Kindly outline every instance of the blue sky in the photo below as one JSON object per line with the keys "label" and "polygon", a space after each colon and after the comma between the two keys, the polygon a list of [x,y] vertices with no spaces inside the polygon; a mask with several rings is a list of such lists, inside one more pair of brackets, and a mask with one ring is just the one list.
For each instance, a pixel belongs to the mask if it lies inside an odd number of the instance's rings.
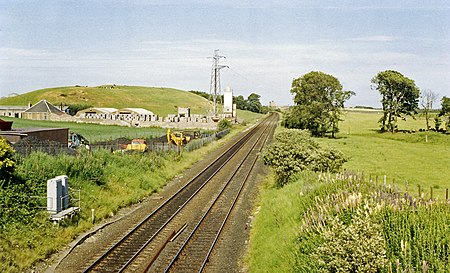
{"label": "blue sky", "polygon": [[0,97],[14,92],[23,93],[42,88],[60,86],[113,84],[174,87],[185,90],[209,91],[211,60],[207,58],[217,49],[228,58],[220,60],[230,68],[221,70],[222,87],[231,86],[235,94],[247,96],[252,92],[259,93],[264,104],[272,100],[281,105],[293,104],[292,95],[289,91],[293,79],[311,71],[322,71],[338,78],[346,90],[353,90],[356,94],[347,105],[360,105],[379,106],[380,95],[370,88],[370,80],[380,71],[394,69],[414,80],[420,89],[432,91],[442,96],[450,96],[450,1],[382,0],[364,1],[336,0],[312,1],[285,1],[281,0],[263,1],[198,1],[194,0],[180,1],[105,1],[101,0],[83,1],[12,1],[0,0]]}

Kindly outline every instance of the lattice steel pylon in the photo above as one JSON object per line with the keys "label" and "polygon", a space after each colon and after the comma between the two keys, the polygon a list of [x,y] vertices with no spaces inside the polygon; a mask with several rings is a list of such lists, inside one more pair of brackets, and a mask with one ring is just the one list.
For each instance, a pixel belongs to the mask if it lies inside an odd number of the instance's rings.
{"label": "lattice steel pylon", "polygon": [[213,116],[216,117],[218,116],[217,109],[217,98],[220,97],[221,92],[220,79],[220,71],[222,68],[229,67],[224,65],[219,65],[219,62],[221,58],[227,58],[224,56],[219,55],[219,51],[220,50],[216,49],[212,58],[213,60],[211,73],[210,90],[210,96],[212,96],[213,100]]}

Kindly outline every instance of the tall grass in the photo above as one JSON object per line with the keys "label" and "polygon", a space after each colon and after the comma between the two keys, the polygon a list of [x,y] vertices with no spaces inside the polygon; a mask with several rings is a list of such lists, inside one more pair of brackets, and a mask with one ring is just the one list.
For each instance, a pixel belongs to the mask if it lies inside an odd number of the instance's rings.
{"label": "tall grass", "polygon": [[[8,200],[11,210],[2,210],[1,223],[2,227],[0,248],[3,256],[0,263],[0,272],[21,272],[35,262],[44,258],[72,240],[76,235],[92,226],[90,211],[94,208],[96,219],[101,220],[112,216],[121,208],[137,202],[156,191],[163,186],[173,173],[168,171],[168,163],[180,161],[178,154],[134,154],[130,155],[114,154],[104,150],[80,155],[76,157],[63,155],[57,157],[40,153],[34,153],[25,158],[21,158],[16,171],[17,181],[13,188],[2,190],[2,194],[17,192],[12,196],[2,195]],[[48,214],[38,207],[45,207],[45,199],[30,198],[30,196],[46,196],[46,181],[55,176],[64,174],[69,175],[69,187],[81,190],[81,211],[73,221],[65,222],[58,226],[53,225],[47,220]],[[18,191],[19,184],[22,192]],[[6,205],[2,199],[2,206]]]}
{"label": "tall grass", "polygon": [[450,222],[449,217],[450,205],[445,202],[427,199],[398,192],[391,186],[380,185],[359,176],[341,176],[337,177],[307,173],[300,174],[296,181],[280,189],[266,185],[262,195],[261,207],[257,214],[252,231],[248,261],[250,272],[423,272],[424,268],[430,272],[448,272],[450,268]]}

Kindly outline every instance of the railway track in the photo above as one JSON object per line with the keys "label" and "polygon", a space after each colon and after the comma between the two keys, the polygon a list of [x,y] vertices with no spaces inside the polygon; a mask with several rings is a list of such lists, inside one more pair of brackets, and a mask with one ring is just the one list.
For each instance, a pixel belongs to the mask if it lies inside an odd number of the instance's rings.
{"label": "railway track", "polygon": [[[144,272],[148,270],[152,272],[172,271],[185,272],[192,272],[195,268],[204,268],[218,238],[231,212],[264,144],[273,130],[277,118],[273,114],[247,132],[227,150],[218,157],[198,174],[152,212],[134,228],[95,259],[83,272]],[[187,217],[179,216],[188,211],[197,210],[191,203],[205,203],[193,216]],[[193,266],[194,257],[199,266]],[[174,242],[167,248],[169,241]],[[188,264],[185,257],[190,257]],[[238,179],[244,175],[245,179]]]}

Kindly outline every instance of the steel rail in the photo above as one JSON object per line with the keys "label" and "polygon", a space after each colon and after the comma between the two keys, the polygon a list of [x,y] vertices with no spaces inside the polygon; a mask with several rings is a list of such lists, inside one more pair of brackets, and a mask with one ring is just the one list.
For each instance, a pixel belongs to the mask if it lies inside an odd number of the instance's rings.
{"label": "steel rail", "polygon": [[[240,137],[238,141],[232,145],[229,149],[221,153],[214,161],[209,164],[193,178],[190,180],[181,188],[153,211],[144,219],[123,237],[98,258],[98,259],[82,272],[89,272],[93,270],[103,261],[116,249],[120,246],[142,227],[146,223],[158,212],[163,208],[167,206],[178,196],[183,192],[198,179],[209,170],[214,167],[218,162],[224,158],[229,158],[223,163],[221,163],[219,168],[210,175],[206,182],[201,184],[200,188],[204,187],[204,186],[217,172],[226,162],[228,162],[233,155],[236,154],[240,147],[242,147],[258,129],[259,124]],[[198,189],[187,199],[191,200],[195,194],[197,194],[200,189]],[[153,239],[164,227],[160,227],[151,239]],[[171,219],[180,211],[178,210],[172,215]],[[132,259],[134,259],[138,256],[133,254]],[[128,258],[127,265],[130,265],[130,260]],[[122,267],[121,271],[126,267]],[[168,220],[164,225],[167,225]],[[148,245],[149,241],[145,243]],[[139,251],[142,251],[142,247]]]}
{"label": "steel rail", "polygon": [[[169,272],[176,262],[192,238],[211,211],[215,205],[222,196],[233,179],[238,172],[241,168],[243,164],[254,150],[254,147],[258,144],[260,140],[266,132],[272,128],[270,126],[266,126],[263,132],[258,137],[257,141],[255,141],[250,150],[229,179],[228,180],[207,210],[203,215],[177,252],[168,265],[164,271],[165,273]],[[200,268],[199,272],[202,272],[211,253],[222,231],[225,224],[228,219],[230,214],[236,203],[254,167],[259,156],[257,154],[251,165],[251,167],[242,183],[240,184],[239,188],[227,213],[221,224],[219,229],[216,234],[212,244],[209,249],[204,259]],[[270,135],[268,132],[258,152],[260,152],[267,140]],[[264,120],[267,121],[268,119]]]}
{"label": "steel rail", "polygon": [[[256,163],[259,158],[259,154],[257,154],[252,163],[251,167],[246,176],[244,180],[244,181],[239,189],[231,206],[227,213],[227,214],[220,227],[219,231],[218,231],[214,240],[211,245],[203,262],[199,271],[199,273],[203,272],[214,248],[231,213],[241,193],[253,170]],[[269,138],[270,134],[270,131],[265,137],[263,143],[258,151],[258,153],[260,153],[267,142]],[[267,129],[271,130],[271,127]]]}
{"label": "steel rail", "polygon": [[198,193],[221,169],[224,165],[228,163],[232,158],[239,150],[236,150],[220,165],[220,167],[215,170],[205,181],[183,204],[175,211],[159,229],[147,240],[144,244],[128,261],[119,271],[119,272],[123,272],[142,252],[150,243],[172,220]]}

